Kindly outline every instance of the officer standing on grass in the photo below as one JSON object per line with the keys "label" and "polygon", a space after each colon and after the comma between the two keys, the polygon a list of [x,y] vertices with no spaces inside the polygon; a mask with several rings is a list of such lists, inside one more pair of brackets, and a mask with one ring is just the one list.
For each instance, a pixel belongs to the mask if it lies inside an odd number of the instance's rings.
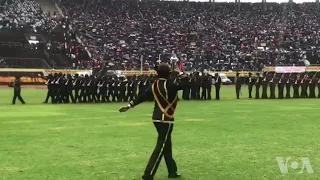
{"label": "officer standing on grass", "polygon": [[236,87],[236,95],[237,99],[240,99],[240,95],[242,82],[242,78],[240,77],[240,73],[236,73],[235,81]]}
{"label": "officer standing on grass", "polygon": [[175,75],[176,77],[170,77],[171,72],[169,64],[160,64],[157,68],[158,79],[157,79],[136,99],[132,101],[126,106],[120,108],[119,112],[125,112],[130,109],[141,103],[150,99],[150,97],[154,97],[155,105],[152,117],[154,125],[156,128],[158,133],[158,137],[156,146],[150,158],[142,179],[147,180],[153,180],[154,175],[155,175],[161,160],[164,155],[169,174],[168,177],[171,178],[177,178],[181,176],[181,175],[177,173],[177,167],[172,155],[171,133],[172,133],[174,122],[174,113],[177,105],[178,99],[178,91],[185,88],[184,80],[180,76],[177,80],[173,81],[179,75]]}
{"label": "officer standing on grass", "polygon": [[17,76],[15,79],[14,84],[13,82],[14,94],[12,102],[13,106],[16,102],[17,97],[21,103],[24,104],[25,104],[25,103],[22,97],[21,96],[21,82],[20,77]]}

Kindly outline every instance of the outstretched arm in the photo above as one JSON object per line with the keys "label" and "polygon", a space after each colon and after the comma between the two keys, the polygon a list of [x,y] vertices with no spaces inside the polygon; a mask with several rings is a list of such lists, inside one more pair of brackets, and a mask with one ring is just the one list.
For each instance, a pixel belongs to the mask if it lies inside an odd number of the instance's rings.
{"label": "outstretched arm", "polygon": [[149,86],[146,91],[139,96],[134,100],[129,102],[130,103],[126,106],[121,107],[119,111],[121,112],[125,112],[131,108],[132,108],[143,102],[148,100],[149,98],[150,100],[152,95],[153,97],[152,90],[152,86]]}

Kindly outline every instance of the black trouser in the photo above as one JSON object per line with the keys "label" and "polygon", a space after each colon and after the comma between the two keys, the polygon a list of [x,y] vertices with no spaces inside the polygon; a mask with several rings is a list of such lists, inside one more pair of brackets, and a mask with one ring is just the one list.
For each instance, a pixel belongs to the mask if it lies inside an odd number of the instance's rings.
{"label": "black trouser", "polygon": [[307,84],[303,83],[301,86],[301,89],[300,98],[307,98],[308,97],[307,92],[307,86],[308,88]]}
{"label": "black trouser", "polygon": [[164,156],[168,171],[169,174],[173,174],[177,172],[177,167],[175,162],[172,156],[172,148],[171,135],[173,128],[173,124],[165,123],[154,123],[158,133],[158,136],[157,143],[153,152],[146,167],[143,177],[143,179],[152,180],[154,175],[155,175],[161,160],[163,156]]}
{"label": "black trouser", "polygon": [[18,89],[14,89],[14,95],[12,100],[12,104],[15,104],[16,102],[17,97],[21,103],[24,104],[25,104],[25,103],[22,97],[21,96],[21,89],[20,88]]}
{"label": "black trouser", "polygon": [[51,99],[51,103],[55,102],[54,101],[53,89],[52,91],[52,89],[48,89],[47,95],[45,100],[44,103],[47,103],[49,99],[50,97]]}
{"label": "black trouser", "polygon": [[185,100],[189,100],[190,98],[190,87],[187,87],[183,89],[183,93],[182,98]]}
{"label": "black trouser", "polygon": [[220,100],[220,88],[221,86],[220,85],[216,85],[215,87],[216,95],[216,100]]}
{"label": "black trouser", "polygon": [[211,93],[212,87],[209,83],[209,85],[207,85],[207,99],[210,100],[211,100]]}
{"label": "black trouser", "polygon": [[267,99],[268,98],[267,93],[268,84],[263,84],[262,87],[263,88],[262,91],[263,89],[262,94],[262,99]]}
{"label": "black trouser", "polygon": [[269,87],[270,89],[270,99],[275,99],[275,84],[272,83],[271,82]]}
{"label": "black trouser", "polygon": [[309,92],[309,98],[315,98],[316,97],[315,92],[315,84],[309,84],[309,90],[310,94]]}
{"label": "black trouser", "polygon": [[76,101],[80,102],[81,100],[79,93],[79,89],[75,89],[75,102],[78,102]]}
{"label": "black trouser", "polygon": [[238,100],[240,97],[241,88],[241,84],[236,84],[236,96]]}
{"label": "black trouser", "polygon": [[260,94],[259,89],[260,91],[260,85],[256,85],[256,93],[255,98],[258,99],[260,98]]}
{"label": "black trouser", "polygon": [[286,98],[290,98],[290,93],[291,85],[292,84],[288,83],[286,85]]}
{"label": "black trouser", "polygon": [[293,96],[293,98],[299,98],[299,85],[298,84],[294,84],[293,87],[294,91]]}
{"label": "black trouser", "polygon": [[249,82],[248,88],[249,94],[249,98],[252,98],[252,94],[253,84],[250,84]]}
{"label": "black trouser", "polygon": [[201,99],[202,99],[206,100],[207,98],[207,91],[206,86],[202,86]]}
{"label": "black trouser", "polygon": [[73,95],[72,89],[69,89],[65,91],[65,102],[68,103],[70,102],[70,98],[71,98],[71,102],[75,103],[75,99]]}
{"label": "black trouser", "polygon": [[280,83],[278,85],[278,97],[279,99],[283,99],[284,97],[284,84]]}

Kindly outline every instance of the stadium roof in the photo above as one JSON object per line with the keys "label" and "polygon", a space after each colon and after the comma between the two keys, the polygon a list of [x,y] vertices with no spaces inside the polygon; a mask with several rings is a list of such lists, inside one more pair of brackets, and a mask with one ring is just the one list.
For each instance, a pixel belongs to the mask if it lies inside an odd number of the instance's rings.
{"label": "stadium roof", "polygon": [[[288,0],[267,0],[267,2],[280,3],[284,3],[290,1]],[[314,2],[317,0],[293,0],[294,3],[299,3],[310,2]],[[247,2],[256,3],[260,3],[263,1],[261,0],[241,0],[241,2]],[[215,2],[235,2],[235,0],[215,0]],[[210,0],[188,0],[190,1],[203,2],[207,2]],[[174,1],[184,1],[182,0],[173,0]],[[173,1],[171,0],[169,0],[169,1]]]}

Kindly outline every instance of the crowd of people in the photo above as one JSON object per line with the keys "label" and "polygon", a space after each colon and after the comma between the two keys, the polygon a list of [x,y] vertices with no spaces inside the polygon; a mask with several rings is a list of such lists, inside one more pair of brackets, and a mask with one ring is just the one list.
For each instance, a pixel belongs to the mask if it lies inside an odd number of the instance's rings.
{"label": "crowd of people", "polygon": [[[24,0],[8,0],[6,4],[0,7],[0,29],[11,29],[28,26],[34,32],[41,30],[49,31],[58,25],[65,27],[66,42],[61,42],[69,57],[74,61],[73,66],[102,68],[106,66],[110,69],[117,70],[151,70],[158,61],[167,61],[176,56],[182,63],[185,71],[196,69],[202,65],[209,66],[210,70],[224,71],[231,70],[260,70],[265,66],[277,66],[319,64],[319,41],[320,37],[318,12],[315,3],[294,4],[260,3],[241,3],[240,6],[230,3],[189,2],[151,1],[102,0],[92,1],[60,0],[56,1],[63,11],[65,18],[61,19],[54,18],[41,10],[40,5],[34,1]],[[69,24],[73,30],[69,30]]]}
{"label": "crowd of people", "polygon": [[78,30],[77,34],[91,54],[93,59],[106,62],[116,69],[141,69],[141,59],[143,59],[143,68],[147,69],[152,67],[159,60],[169,60],[168,56],[176,54],[178,58],[183,59],[185,70],[196,68],[200,64],[205,64],[216,70],[261,70],[264,66],[287,65],[304,65],[307,61],[306,56],[311,59],[313,64],[319,63],[318,56],[320,33],[316,7],[314,3],[298,4],[293,4],[292,9],[289,4],[268,3],[264,5],[260,3],[242,3],[239,7],[232,3],[211,3],[156,1],[121,1],[106,0],[90,1],[60,0],[60,4],[70,19],[73,27]]}
{"label": "crowd of people", "polygon": [[0,31],[7,30],[13,31],[17,30],[26,29],[31,32],[36,32],[40,31],[44,32],[48,32],[57,25],[57,22],[50,16],[45,12],[43,12],[38,2],[26,0],[8,0],[2,5],[0,5]]}

